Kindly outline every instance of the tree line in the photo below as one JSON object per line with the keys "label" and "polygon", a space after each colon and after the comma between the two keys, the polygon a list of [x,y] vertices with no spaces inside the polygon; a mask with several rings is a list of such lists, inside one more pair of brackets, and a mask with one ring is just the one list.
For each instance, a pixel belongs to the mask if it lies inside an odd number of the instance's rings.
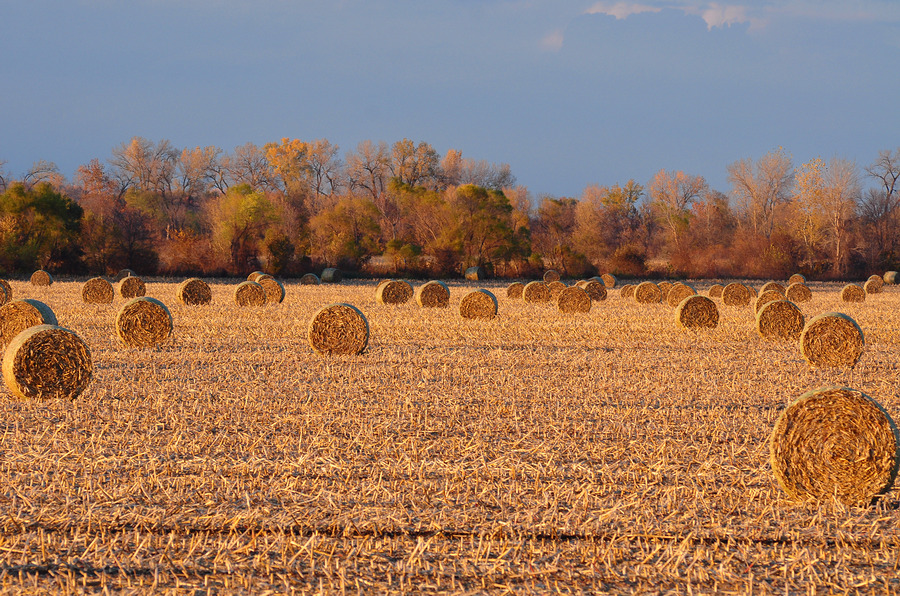
{"label": "tree line", "polygon": [[871,164],[861,167],[846,159],[814,159],[796,166],[783,148],[727,166],[728,193],[711,188],[703,176],[662,169],[644,184],[631,180],[610,185],[588,185],[578,197],[534,195],[517,183],[508,164],[469,159],[453,148],[441,156],[430,144],[403,139],[394,143],[364,141],[343,155],[328,139],[305,141],[287,138],[260,146],[248,142],[229,153],[215,147],[176,148],[167,140],[155,142],[137,136],[113,149],[108,160],[92,159],[67,180],[53,162],[39,161],[18,178],[0,169],[0,270],[25,274],[38,268],[60,273],[109,275],[125,267],[145,274],[225,276],[261,269],[287,277],[331,266],[359,274],[452,277],[477,264],[499,277],[529,277],[550,267],[574,278],[606,271],[625,276],[741,277],[778,278],[800,271],[813,279],[849,278],[900,267],[896,226],[900,210],[900,150],[881,150]]}

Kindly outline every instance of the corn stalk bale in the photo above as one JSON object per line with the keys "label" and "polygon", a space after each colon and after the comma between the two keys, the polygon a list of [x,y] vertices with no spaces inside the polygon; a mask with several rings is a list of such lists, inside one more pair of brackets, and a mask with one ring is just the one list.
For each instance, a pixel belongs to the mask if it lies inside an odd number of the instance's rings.
{"label": "corn stalk bale", "polygon": [[586,313],[590,311],[592,303],[592,299],[585,290],[576,286],[565,287],[557,296],[556,301],[557,307],[560,312],[568,314],[579,313]]}
{"label": "corn stalk bale", "polygon": [[84,341],[72,331],[55,325],[36,325],[17,334],[3,352],[2,371],[5,384],[13,395],[22,399],[76,399],[90,383],[93,369],[90,350]]}
{"label": "corn stalk bale", "polygon": [[10,298],[10,294],[4,286],[0,285],[0,306],[9,302]]}
{"label": "corn stalk bale", "polygon": [[727,306],[745,306],[749,304],[751,299],[751,293],[748,288],[741,283],[737,282],[733,282],[726,285],[722,293],[722,297],[723,303]]}
{"label": "corn stalk bale", "polygon": [[286,293],[284,285],[278,280],[271,276],[266,275],[258,278],[257,283],[262,286],[266,296],[266,304],[278,304],[282,303],[285,297]]}
{"label": "corn stalk bale", "polygon": [[2,299],[2,302],[0,302],[0,306],[8,302],[13,299],[13,291],[11,286],[8,281],[4,279],[0,279],[0,287],[2,287],[5,293],[0,294],[0,299]]}
{"label": "corn stalk bale", "polygon": [[611,289],[615,288],[618,282],[617,278],[613,274],[609,273],[605,273],[600,276],[603,282],[607,289]]}
{"label": "corn stalk bale", "polygon": [[658,285],[649,281],[639,283],[634,292],[634,297],[637,302],[642,304],[659,303],[662,301],[662,291]]}
{"label": "corn stalk bale", "polygon": [[507,288],[507,297],[513,299],[521,299],[523,295],[525,284],[518,282],[512,282]]}
{"label": "corn stalk bale", "polygon": [[409,301],[413,297],[414,293],[413,287],[407,282],[403,280],[387,280],[380,283],[376,289],[375,299],[378,304],[393,305],[403,304]]}
{"label": "corn stalk bale", "polygon": [[546,303],[551,300],[550,291],[547,285],[541,281],[532,281],[525,285],[523,292],[523,300],[527,303]]}
{"label": "corn stalk bale", "polygon": [[785,300],[784,294],[776,290],[768,290],[761,292],[754,302],[754,314],[758,313],[767,304],[774,301]]}
{"label": "corn stalk bale", "polygon": [[841,298],[843,302],[851,302],[853,303],[864,302],[866,297],[866,293],[862,286],[855,284],[846,284],[841,292]]}
{"label": "corn stalk bale", "polygon": [[785,287],[781,284],[777,282],[773,281],[769,281],[763,285],[760,289],[759,293],[761,294],[768,291],[776,291],[780,293],[784,298],[785,292]]}
{"label": "corn stalk bale", "polygon": [[707,295],[711,298],[721,298],[725,286],[721,284],[712,284],[708,290],[708,294]]}
{"label": "corn stalk bale", "polygon": [[307,273],[300,278],[299,283],[302,285],[318,285],[321,283],[319,277],[313,273]]}
{"label": "corn stalk bale", "polygon": [[636,286],[632,284],[627,284],[621,287],[620,294],[623,298],[633,298]]}
{"label": "corn stalk bale", "polygon": [[125,268],[118,271],[114,278],[114,280],[118,282],[127,277],[136,275],[135,272],[129,269]]}
{"label": "corn stalk bale", "polygon": [[588,280],[584,280],[577,285],[586,292],[592,301],[603,301],[607,299],[608,293],[605,284],[592,279]]}
{"label": "corn stalk bale", "polygon": [[83,302],[90,304],[110,304],[114,301],[115,291],[110,282],[100,277],[96,277],[88,280],[82,285],[82,296]]}
{"label": "corn stalk bale", "polygon": [[366,318],[362,312],[354,306],[346,303],[334,303],[319,309],[313,317],[308,328],[308,340],[311,347],[318,353],[324,355],[356,355],[362,353],[367,347],[369,339],[369,326]]}
{"label": "corn stalk bale", "polygon": [[548,289],[550,293],[550,297],[551,301],[555,301],[561,292],[568,286],[564,283],[560,281],[555,281],[547,284]]}
{"label": "corn stalk bale", "polygon": [[247,276],[246,280],[249,281],[257,281],[258,277],[266,274],[262,271],[257,270],[257,271],[252,272]]}
{"label": "corn stalk bale", "polygon": [[892,285],[896,285],[900,279],[900,274],[896,271],[888,271],[883,275],[883,279],[885,284]]}
{"label": "corn stalk bale", "polygon": [[785,297],[789,300],[795,303],[802,303],[810,301],[812,298],[812,291],[803,283],[793,283],[786,288]]}
{"label": "corn stalk bale", "polygon": [[543,275],[543,281],[548,284],[554,282],[560,281],[560,274],[555,270],[550,269],[546,271]]}
{"label": "corn stalk bale", "polygon": [[474,266],[466,269],[464,276],[466,280],[473,281],[480,281],[486,279],[487,275],[485,269],[479,266]]}
{"label": "corn stalk bale", "polygon": [[470,292],[464,296],[460,303],[460,313],[463,318],[472,319],[491,319],[497,316],[498,304],[495,296],[489,291],[485,289],[478,289]]}
{"label": "corn stalk bale", "polygon": [[696,290],[691,286],[682,282],[678,282],[672,287],[666,297],[666,301],[668,305],[674,308],[677,308],[685,298],[697,294]]}
{"label": "corn stalk bale", "polygon": [[251,281],[245,281],[235,286],[233,295],[236,304],[241,307],[256,306],[264,306],[266,303],[266,293],[264,289],[259,283]]}
{"label": "corn stalk bale", "polygon": [[444,282],[437,280],[431,280],[417,288],[415,298],[420,307],[427,308],[445,308],[449,307],[450,297],[450,292],[448,287]]}
{"label": "corn stalk bale", "polygon": [[145,284],[141,278],[136,276],[129,276],[122,279],[119,283],[119,293],[123,298],[128,299],[145,296],[146,292],[146,288]]}
{"label": "corn stalk bale", "polygon": [[53,282],[52,276],[46,271],[42,270],[36,270],[31,276],[30,281],[31,285],[36,286],[50,286]]}
{"label": "corn stalk bale", "polygon": [[52,309],[44,303],[34,299],[19,299],[11,301],[0,307],[0,344],[5,348],[13,339],[18,334],[31,327],[41,325],[57,325],[58,321]]}
{"label": "corn stalk bale", "polygon": [[675,284],[667,281],[662,281],[657,284],[659,289],[661,293],[661,297],[660,301],[665,302],[667,298],[669,292]]}
{"label": "corn stalk bale", "polygon": [[805,318],[801,310],[793,302],[780,298],[764,304],[756,314],[755,326],[758,333],[764,338],[770,340],[798,340],[804,328]]}
{"label": "corn stalk bale", "polygon": [[865,345],[865,341],[863,332],[857,323],[850,317],[842,313],[831,312],[821,314],[812,318],[806,325],[800,337],[800,345],[802,354],[809,364],[819,367],[852,367],[857,363],[863,352]]}
{"label": "corn stalk bale", "polygon": [[896,478],[900,456],[900,434],[895,423],[881,405],[863,392],[846,387],[824,387],[804,393],[784,410],[776,421],[769,441],[770,461],[777,482],[792,500],[829,500],[833,498],[848,506],[868,506],[890,490]]}
{"label": "corn stalk bale", "polygon": [[871,276],[865,283],[863,287],[866,294],[875,294],[883,292],[884,281],[878,276]]}
{"label": "corn stalk bale", "polygon": [[117,313],[115,324],[118,338],[127,346],[137,348],[153,347],[165,341],[171,336],[173,329],[173,321],[169,309],[159,300],[149,297],[136,297],[125,303]]}
{"label": "corn stalk bale", "polygon": [[690,329],[715,328],[719,320],[719,314],[718,309],[714,301],[707,297],[697,294],[693,294],[685,297],[678,305],[675,312],[675,318],[676,322],[681,328]]}
{"label": "corn stalk bale", "polygon": [[791,275],[788,281],[788,285],[797,283],[804,284],[806,283],[806,278],[802,274],[796,273]]}
{"label": "corn stalk bale", "polygon": [[341,283],[343,279],[343,274],[339,269],[335,268],[325,268],[322,272],[320,278],[321,282],[329,284],[334,284]]}
{"label": "corn stalk bale", "polygon": [[194,277],[185,280],[178,285],[177,292],[177,297],[183,304],[191,306],[211,304],[212,298],[212,293],[208,284],[200,278]]}

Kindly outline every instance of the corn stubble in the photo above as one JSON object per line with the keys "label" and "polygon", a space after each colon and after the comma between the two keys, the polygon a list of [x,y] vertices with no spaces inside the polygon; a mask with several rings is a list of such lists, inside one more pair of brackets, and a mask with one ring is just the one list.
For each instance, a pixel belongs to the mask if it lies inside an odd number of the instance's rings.
{"label": "corn stubble", "polygon": [[[1,399],[0,584],[5,592],[80,591],[248,593],[333,592],[638,592],[805,593],[812,584],[822,591],[897,591],[900,501],[896,487],[866,509],[835,501],[794,501],[779,486],[768,463],[770,434],[783,409],[810,388],[839,385],[863,391],[896,417],[900,404],[894,386],[900,337],[890,319],[900,300],[890,288],[876,301],[854,306],[851,315],[867,332],[866,352],[854,368],[809,367],[793,342],[766,342],[752,329],[752,308],[722,308],[718,326],[698,334],[676,330],[669,308],[651,308],[613,293],[603,306],[576,318],[503,296],[504,285],[483,285],[498,293],[503,315],[485,325],[463,320],[457,309],[379,308],[367,313],[373,337],[361,356],[322,357],[309,347],[304,332],[321,305],[337,302],[370,304],[374,284],[303,286],[290,281],[283,307],[260,313],[234,305],[230,283],[209,281],[214,297],[208,309],[185,306],[176,299],[176,284],[154,283],[154,294],[171,307],[178,332],[154,350],[128,350],[119,343],[108,318],[81,303],[78,284],[58,281],[50,307],[91,347],[94,380],[75,402]],[[839,286],[816,286],[805,313],[841,309]],[[470,288],[450,283],[452,308]],[[37,295],[26,282],[13,282],[17,296]]]}

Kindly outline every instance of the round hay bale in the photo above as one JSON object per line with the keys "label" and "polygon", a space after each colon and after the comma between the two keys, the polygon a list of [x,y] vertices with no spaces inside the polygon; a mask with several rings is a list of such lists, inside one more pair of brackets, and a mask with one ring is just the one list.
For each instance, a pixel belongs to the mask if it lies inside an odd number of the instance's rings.
{"label": "round hay bale", "polygon": [[804,328],[805,317],[800,309],[790,301],[780,298],[764,304],[757,313],[755,324],[757,332],[764,338],[770,340],[798,340]]}
{"label": "round hay bale", "polygon": [[318,285],[321,283],[319,277],[312,273],[307,273],[300,278],[299,283],[302,285]]}
{"label": "round hay bale", "polygon": [[343,274],[339,269],[335,268],[325,268],[322,272],[320,278],[321,282],[329,284],[334,284],[341,283],[343,279]]}
{"label": "round hay bale", "polygon": [[634,291],[634,297],[637,302],[642,304],[659,303],[662,301],[662,291],[658,285],[650,281],[646,281],[639,284]]}
{"label": "round hay bale", "polygon": [[681,282],[674,284],[666,297],[666,301],[668,305],[674,308],[677,308],[685,298],[697,294],[696,290],[691,286]]}
{"label": "round hay bale", "polygon": [[177,291],[177,298],[184,304],[189,306],[210,304],[212,300],[212,293],[208,284],[200,278],[193,277],[185,280],[179,284]]}
{"label": "round hay bale", "polygon": [[525,284],[518,282],[512,282],[507,288],[507,297],[513,299],[521,299],[523,295]]}
{"label": "round hay bale", "polygon": [[592,303],[592,299],[585,290],[576,286],[566,287],[557,295],[556,300],[557,307],[560,312],[569,314],[574,313],[586,313],[590,311]]}
{"label": "round hay bale", "polygon": [[90,279],[83,284],[82,289],[82,296],[83,302],[90,304],[109,304],[113,302],[115,291],[111,283],[100,277],[96,277]]}
{"label": "round hay bale", "polygon": [[568,287],[566,284],[560,281],[555,281],[547,284],[548,289],[550,293],[551,300],[556,300],[559,295],[562,291]]}
{"label": "round hay bale", "polygon": [[685,297],[678,305],[675,312],[676,323],[682,328],[689,329],[715,328],[719,320],[719,314],[718,309],[714,301],[707,297],[698,294],[694,294]]}
{"label": "round hay bale", "polygon": [[123,298],[128,299],[145,296],[146,292],[146,288],[145,284],[141,278],[136,276],[129,276],[122,279],[119,283],[119,293]]}
{"label": "round hay bale", "polygon": [[823,500],[834,498],[848,506],[867,506],[891,489],[896,477],[900,460],[900,434],[895,423],[881,405],[863,392],[845,387],[825,387],[806,392],[784,410],[776,422],[770,438],[770,462],[777,481],[790,498],[798,500],[810,499]]}
{"label": "round hay bale", "polygon": [[489,319],[493,318],[497,315],[498,305],[496,298],[492,293],[484,289],[478,289],[470,292],[464,296],[460,304],[460,313],[463,318],[472,319]]}
{"label": "round hay bale", "polygon": [[49,306],[37,300],[31,299],[20,299],[11,301],[0,307],[0,344],[4,347],[8,345],[16,335],[33,326],[46,325],[57,325],[58,321],[54,313]]}
{"label": "round hay bale", "polygon": [[282,303],[285,297],[286,293],[284,285],[278,280],[273,277],[265,274],[257,279],[257,283],[262,286],[266,296],[266,304],[278,304]]}
{"label": "round hay bale", "polygon": [[265,306],[267,299],[265,289],[259,283],[251,281],[244,281],[237,285],[234,290],[234,299],[236,304],[241,307],[256,306]]}
{"label": "round hay bale", "polygon": [[777,282],[773,281],[769,281],[762,286],[759,292],[761,294],[768,291],[775,291],[780,293],[784,298],[785,291],[785,287],[781,284]]}
{"label": "round hay bale", "polygon": [[464,276],[466,280],[473,281],[480,281],[486,279],[487,275],[485,270],[479,266],[472,266],[465,270]]}
{"label": "round hay bale", "polygon": [[4,352],[2,366],[4,382],[14,396],[24,399],[76,399],[90,383],[93,369],[90,350],[84,341],[72,331],[55,325],[37,325],[23,331],[14,337]]}
{"label": "round hay bale", "polygon": [[118,282],[127,277],[136,275],[135,272],[129,269],[125,268],[118,271],[114,278],[114,280]]}
{"label": "round hay bale", "polygon": [[425,283],[417,289],[415,297],[417,303],[424,308],[445,308],[449,307],[450,297],[450,291],[448,287],[444,282],[437,280],[433,280]]}
{"label": "round hay bale", "polygon": [[31,275],[30,282],[33,286],[50,286],[53,282],[52,276],[46,271],[42,270],[37,270]]}
{"label": "round hay bale", "polygon": [[776,290],[767,290],[762,292],[761,292],[754,302],[754,312],[757,313],[767,304],[774,301],[785,300],[785,296],[780,292]]}
{"label": "round hay bale", "polygon": [[369,326],[366,318],[361,311],[354,306],[346,303],[334,303],[321,308],[314,316],[310,323],[308,331],[308,340],[310,345],[317,353],[325,355],[356,355],[361,353],[366,349],[369,338]]}
{"label": "round hay bale", "polygon": [[525,303],[548,303],[551,299],[550,291],[547,285],[541,281],[534,281],[524,285],[522,297]]}
{"label": "round hay bale", "polygon": [[855,303],[864,302],[866,297],[866,293],[862,286],[855,284],[848,284],[841,290],[841,298],[843,302],[848,302]]}
{"label": "round hay bale", "polygon": [[605,273],[600,276],[603,282],[607,289],[613,289],[617,286],[618,281],[616,277],[610,273]]}
{"label": "round hay bale", "polygon": [[584,280],[582,285],[578,286],[585,291],[592,301],[603,301],[607,299],[608,293],[605,284],[592,279],[588,280]]}
{"label": "round hay bale", "polygon": [[0,285],[0,306],[7,303],[10,299],[10,295],[4,286]]}
{"label": "round hay bale", "polygon": [[548,284],[554,282],[560,281],[561,275],[555,270],[547,270],[543,275],[543,281]]}
{"label": "round hay bale", "polygon": [[666,302],[668,294],[671,290],[674,285],[673,283],[666,281],[662,281],[657,284],[660,290],[661,294],[661,302]]}
{"label": "round hay bale", "polygon": [[257,281],[260,276],[266,275],[265,272],[257,270],[257,271],[252,272],[248,275],[246,280],[249,281]]}
{"label": "round hay bale", "polygon": [[883,292],[884,281],[877,275],[873,275],[866,281],[863,287],[867,294],[875,294]]}
{"label": "round hay bale", "polygon": [[802,274],[796,273],[791,275],[788,281],[788,285],[797,283],[804,284],[806,283],[806,278]]}
{"label": "round hay bale", "polygon": [[896,271],[888,271],[883,275],[883,279],[885,284],[892,285],[896,285],[900,279],[900,274]]}
{"label": "round hay bale", "polygon": [[842,313],[831,312],[818,315],[809,320],[802,332],[800,338],[800,345],[802,354],[809,364],[819,367],[852,367],[857,363],[863,352],[865,344],[863,331],[852,318]]}
{"label": "round hay bale", "polygon": [[621,287],[620,294],[623,298],[633,298],[636,286],[632,284],[627,284]]}
{"label": "round hay bale", "polygon": [[136,348],[153,347],[165,341],[171,336],[173,329],[173,321],[169,309],[159,300],[149,297],[136,297],[124,304],[117,313],[115,325],[118,338],[127,346]]}
{"label": "round hay bale", "polygon": [[722,297],[723,303],[727,306],[745,306],[750,303],[751,293],[747,287],[738,282],[733,282],[726,285],[722,293]]}
{"label": "round hay bale", "polygon": [[402,280],[387,280],[379,284],[376,289],[375,299],[378,304],[395,305],[407,303],[413,297],[414,293],[413,287],[407,282]]}
{"label": "round hay bale", "polygon": [[0,306],[8,302],[13,299],[13,291],[11,286],[8,281],[4,279],[0,279],[0,287],[2,287],[4,291],[3,293],[0,293],[0,299],[3,302],[0,302]]}
{"label": "round hay bale", "polygon": [[812,298],[812,291],[803,283],[793,283],[786,288],[785,297],[789,300],[795,303],[802,303],[810,301]]}
{"label": "round hay bale", "polygon": [[711,298],[721,298],[725,286],[721,284],[712,284],[708,290],[708,294],[707,295]]}

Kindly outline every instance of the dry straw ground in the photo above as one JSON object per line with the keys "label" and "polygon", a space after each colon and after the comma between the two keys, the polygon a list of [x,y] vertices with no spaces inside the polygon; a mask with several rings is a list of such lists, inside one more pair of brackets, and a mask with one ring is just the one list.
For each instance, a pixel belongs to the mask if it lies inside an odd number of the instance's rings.
{"label": "dry straw ground", "polygon": [[[91,347],[95,379],[77,401],[20,401],[0,396],[0,586],[6,593],[102,591],[176,593],[405,592],[562,592],[791,593],[900,590],[900,492],[896,487],[872,508],[852,508],[832,502],[793,503],[777,485],[768,462],[768,437],[786,405],[811,388],[841,384],[863,391],[900,419],[896,379],[900,373],[900,292],[893,286],[859,304],[842,303],[839,285],[812,285],[813,299],[801,306],[807,317],[826,311],[847,312],[866,331],[866,351],[855,369],[813,369],[793,342],[768,342],[753,330],[753,307],[721,307],[718,327],[698,332],[679,330],[666,304],[641,305],[615,291],[581,317],[561,316],[553,304],[532,304],[505,298],[504,284],[452,282],[450,309],[376,305],[373,284],[303,285],[289,281],[283,304],[240,308],[233,303],[233,282],[212,282],[213,304],[189,307],[176,300],[177,282],[147,279],[147,294],[168,304],[175,322],[174,336],[155,349],[129,349],[116,340],[114,322],[121,296],[111,305],[84,305],[80,282],[59,280],[48,288],[13,281],[16,297],[41,299]],[[360,356],[322,357],[309,348],[305,332],[315,310],[334,301],[359,305],[372,327],[368,350]],[[463,320],[457,307],[462,296],[475,287],[488,287],[499,297],[499,316],[492,320]]]}

